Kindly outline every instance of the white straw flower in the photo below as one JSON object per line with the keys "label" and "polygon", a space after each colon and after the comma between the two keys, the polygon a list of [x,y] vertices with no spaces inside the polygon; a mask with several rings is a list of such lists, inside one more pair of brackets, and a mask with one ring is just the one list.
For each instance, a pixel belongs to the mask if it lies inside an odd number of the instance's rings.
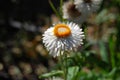
{"label": "white straw flower", "polygon": [[98,10],[102,1],[103,0],[75,0],[74,3],[76,5],[76,9],[78,9],[81,13],[88,14],[95,12],[97,11],[95,10]]}
{"label": "white straw flower", "polygon": [[62,8],[64,8],[62,10],[63,14],[63,18],[76,23],[79,24],[83,23],[87,18],[88,16],[83,14],[79,11],[77,10],[73,1],[68,1],[64,3]]}
{"label": "white straw flower", "polygon": [[79,45],[80,47],[80,45],[84,43],[82,42],[84,37],[84,35],[81,28],[79,27],[80,26],[72,22],[68,22],[66,23],[59,23],[55,25],[54,26],[49,28],[50,29],[47,29],[43,35],[43,42],[45,45],[47,49],[50,53],[51,55],[55,57],[58,56],[62,55],[65,51],[75,51]]}

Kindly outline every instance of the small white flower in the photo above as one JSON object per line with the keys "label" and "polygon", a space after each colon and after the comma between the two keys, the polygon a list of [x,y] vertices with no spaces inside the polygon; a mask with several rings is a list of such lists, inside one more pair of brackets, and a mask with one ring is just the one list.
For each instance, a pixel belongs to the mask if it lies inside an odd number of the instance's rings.
{"label": "small white flower", "polygon": [[62,13],[63,11],[63,18],[73,22],[79,24],[83,23],[87,18],[88,16],[83,14],[79,11],[77,10],[73,1],[68,1],[64,3],[62,9],[63,7],[62,11],[63,9]]}
{"label": "small white flower", "polygon": [[78,9],[81,13],[88,14],[95,12],[97,11],[95,10],[98,10],[102,1],[103,0],[75,0],[74,3],[76,5],[76,9]]}
{"label": "small white flower", "polygon": [[81,28],[79,27],[80,26],[72,22],[68,22],[66,23],[59,23],[48,29],[47,29],[43,35],[43,42],[45,45],[47,49],[53,57],[60,56],[61,53],[61,55],[66,51],[75,51],[79,45],[80,47],[80,45],[84,43],[82,42],[84,37],[84,35]]}

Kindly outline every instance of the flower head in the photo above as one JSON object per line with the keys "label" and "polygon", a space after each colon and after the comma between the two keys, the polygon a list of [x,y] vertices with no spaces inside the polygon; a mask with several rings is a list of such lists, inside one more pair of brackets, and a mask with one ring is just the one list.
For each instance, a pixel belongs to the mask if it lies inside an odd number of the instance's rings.
{"label": "flower head", "polygon": [[84,13],[88,14],[92,13],[99,9],[100,5],[102,1],[103,0],[75,0],[74,3],[76,5],[76,9],[78,9],[81,13],[86,14]]}
{"label": "flower head", "polygon": [[73,1],[68,1],[64,3],[62,9],[63,7],[62,11],[63,9],[62,13],[63,11],[63,17],[64,19],[68,19],[70,21],[74,22],[78,24],[83,22],[87,19],[87,15],[82,14],[81,12],[76,9],[76,6]]}
{"label": "flower head", "polygon": [[81,28],[79,27],[80,26],[72,22],[68,22],[66,23],[59,23],[55,25],[54,26],[49,28],[50,29],[47,29],[43,35],[43,42],[45,45],[47,49],[50,53],[52,55],[55,57],[61,55],[66,51],[75,51],[77,47],[81,45],[83,42],[82,43],[84,36],[84,35]]}

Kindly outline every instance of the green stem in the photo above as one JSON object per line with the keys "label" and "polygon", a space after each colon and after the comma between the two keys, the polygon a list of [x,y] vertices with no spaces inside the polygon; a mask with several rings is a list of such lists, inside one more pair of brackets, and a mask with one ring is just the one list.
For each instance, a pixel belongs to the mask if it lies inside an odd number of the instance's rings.
{"label": "green stem", "polygon": [[65,80],[67,80],[68,69],[67,64],[67,53],[68,52],[64,53],[64,58],[65,62],[64,67],[65,65],[65,72],[64,70],[65,76]]}
{"label": "green stem", "polygon": [[60,51],[60,55],[59,62],[60,60],[61,70],[65,71],[64,72],[64,76],[63,74],[64,80],[67,80],[68,69],[67,64],[67,53],[63,53],[63,56]]}
{"label": "green stem", "polygon": [[115,45],[116,41],[113,39],[113,35],[112,34],[110,38],[109,45],[110,50],[111,60],[112,67],[113,69],[116,65],[115,64]]}
{"label": "green stem", "polygon": [[111,52],[111,58],[112,68],[116,67],[115,66],[115,63],[114,52]]}
{"label": "green stem", "polygon": [[49,3],[51,7],[55,13],[57,17],[59,17],[62,22],[62,18],[60,14],[55,7],[51,1],[52,0],[49,0]]}
{"label": "green stem", "polygon": [[65,70],[64,61],[64,57],[61,53],[60,51],[60,56],[59,60],[60,62],[61,70],[63,70],[64,74],[63,75],[64,79],[65,77],[64,73],[65,74]]}
{"label": "green stem", "polygon": [[63,18],[62,5],[63,7],[63,0],[60,0],[60,11],[61,21],[64,21]]}

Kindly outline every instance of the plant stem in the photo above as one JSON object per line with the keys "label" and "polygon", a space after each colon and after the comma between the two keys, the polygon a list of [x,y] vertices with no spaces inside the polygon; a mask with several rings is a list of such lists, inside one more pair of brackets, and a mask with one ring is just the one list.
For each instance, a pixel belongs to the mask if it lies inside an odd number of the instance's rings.
{"label": "plant stem", "polygon": [[64,62],[65,60],[64,68],[65,80],[67,80],[68,71],[67,62],[67,52],[65,52],[64,55]]}
{"label": "plant stem", "polygon": [[62,22],[62,17],[55,7],[51,1],[52,0],[49,0],[49,3],[51,7],[55,13],[58,18],[59,16],[59,18]]}
{"label": "plant stem", "polygon": [[112,34],[110,38],[109,45],[110,50],[111,60],[112,68],[116,67],[115,66],[115,45],[116,41],[113,39],[113,35]]}
{"label": "plant stem", "polygon": [[60,16],[62,22],[63,20],[64,22],[63,17],[62,7],[63,5],[63,0],[60,0],[60,14],[61,18]]}
{"label": "plant stem", "polygon": [[62,56],[61,52],[60,51],[60,55],[59,62],[60,60],[61,70],[65,71],[64,72],[64,76],[63,74],[64,80],[67,80],[68,69],[67,64],[67,53],[64,52]]}
{"label": "plant stem", "polygon": [[[60,58],[59,58],[59,61],[60,61],[61,70],[63,70],[64,73],[63,76],[65,80],[66,80],[66,75],[65,75],[66,73],[65,73],[66,71],[65,72],[64,55],[62,55],[62,53],[60,52]],[[63,53],[64,54],[64,53]]]}

